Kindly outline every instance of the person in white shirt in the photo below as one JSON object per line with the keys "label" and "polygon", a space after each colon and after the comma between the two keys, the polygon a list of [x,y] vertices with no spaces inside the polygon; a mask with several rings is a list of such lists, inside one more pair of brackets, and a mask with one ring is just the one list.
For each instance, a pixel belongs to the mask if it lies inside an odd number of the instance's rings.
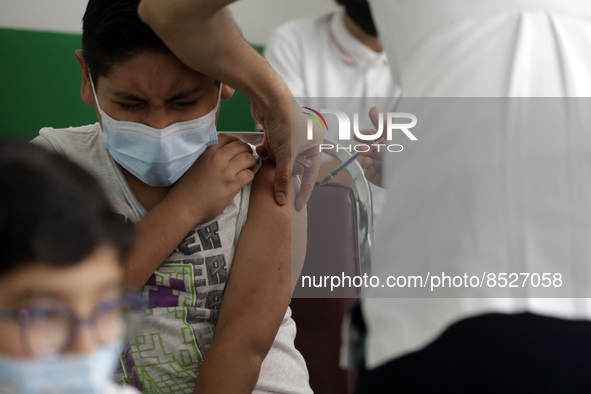
{"label": "person in white shirt", "polygon": [[[387,190],[386,208],[376,230],[375,272],[388,273],[401,266],[431,267],[438,259],[462,271],[485,257],[494,272],[520,272],[546,267],[554,272],[573,273],[585,283],[589,277],[584,264],[591,256],[587,241],[591,235],[590,172],[591,139],[585,129],[584,102],[555,100],[556,105],[567,103],[557,114],[568,114],[567,122],[547,139],[546,131],[532,129],[516,136],[507,125],[519,118],[521,107],[509,106],[495,133],[474,131],[479,138],[467,139],[467,122],[437,133],[419,135],[411,156],[384,155],[383,182]],[[588,392],[591,385],[589,369],[591,303],[584,293],[569,282],[561,290],[561,298],[495,298],[495,289],[485,292],[481,299],[467,289],[465,298],[364,298],[363,311],[368,328],[366,370],[361,375],[358,393],[426,392]],[[394,72],[405,97],[497,98],[516,97],[586,97],[591,95],[591,4],[582,1],[528,0],[479,1],[371,0],[372,10]],[[383,163],[366,159],[365,167],[377,169]],[[485,162],[496,148],[498,156],[490,162]],[[458,141],[469,142],[458,151]]]}
{"label": "person in white shirt", "polygon": [[361,98],[382,97],[396,97],[401,93],[398,84],[391,78],[389,64],[371,17],[369,7],[366,1],[352,0],[339,0],[345,6],[339,10],[324,14],[291,21],[280,26],[271,33],[264,55],[269,63],[286,83],[295,97],[357,97]]}

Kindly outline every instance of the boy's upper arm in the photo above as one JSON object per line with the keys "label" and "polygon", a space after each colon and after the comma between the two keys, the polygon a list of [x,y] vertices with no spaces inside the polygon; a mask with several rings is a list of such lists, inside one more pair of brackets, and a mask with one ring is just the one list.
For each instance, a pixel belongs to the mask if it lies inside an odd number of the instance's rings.
{"label": "boy's upper arm", "polygon": [[[275,165],[267,161],[263,161],[259,169],[256,173],[251,186],[248,214],[248,218],[256,219],[266,215],[277,216],[289,220],[290,207],[288,204],[280,206],[275,203],[273,188],[274,177],[275,173]],[[268,204],[272,201],[272,205]]]}
{"label": "boy's upper arm", "polygon": [[242,248],[254,249],[252,253],[265,254],[274,262],[269,269],[282,269],[282,275],[276,279],[291,283],[291,287],[286,285],[285,289],[290,288],[288,300],[293,292],[303,266],[306,250],[307,223],[306,216],[306,208],[296,212],[294,205],[295,198],[299,190],[299,181],[296,177],[292,177],[291,204],[280,206],[275,201],[273,188],[275,172],[275,166],[269,162],[263,162],[252,183],[247,220],[241,238],[249,238],[242,240]]}
{"label": "boy's upper arm", "polygon": [[[255,176],[251,188],[247,220],[241,238],[253,238],[254,242],[243,242],[242,246],[249,249],[254,248],[257,253],[266,253],[274,262],[273,267],[289,267],[291,230],[290,205],[279,206],[275,201],[273,185],[275,172],[274,164],[264,161]],[[261,250],[261,248],[271,248],[275,244],[274,250]]]}
{"label": "boy's upper arm", "polygon": [[263,163],[252,184],[247,220],[238,242],[223,300],[216,336],[223,334],[226,323],[232,320],[242,322],[242,331],[246,327],[253,329],[256,334],[250,333],[251,337],[258,337],[257,343],[264,343],[270,347],[291,299],[293,269],[292,264],[292,228],[291,206],[288,204],[281,206],[275,203],[273,184],[275,172],[273,164]]}

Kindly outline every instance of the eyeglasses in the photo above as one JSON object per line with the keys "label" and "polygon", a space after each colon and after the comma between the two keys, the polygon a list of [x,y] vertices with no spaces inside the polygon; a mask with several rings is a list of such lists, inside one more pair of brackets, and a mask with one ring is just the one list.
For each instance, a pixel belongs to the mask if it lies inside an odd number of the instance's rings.
{"label": "eyeglasses", "polygon": [[33,356],[49,355],[64,352],[73,345],[79,330],[83,326],[90,326],[93,330],[97,343],[106,344],[122,336],[125,327],[124,315],[127,310],[139,310],[143,304],[140,296],[133,294],[127,294],[121,298],[100,302],[96,307],[92,317],[82,318],[76,315],[69,305],[63,305],[48,307],[34,307],[15,310],[0,308],[0,320],[16,321],[20,329],[22,346]]}

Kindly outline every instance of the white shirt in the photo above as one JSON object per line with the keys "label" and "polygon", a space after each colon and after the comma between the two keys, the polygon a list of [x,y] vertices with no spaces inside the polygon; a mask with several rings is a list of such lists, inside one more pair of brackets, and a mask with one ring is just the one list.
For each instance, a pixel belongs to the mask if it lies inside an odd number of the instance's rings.
{"label": "white shirt", "polygon": [[291,21],[280,26],[272,32],[268,44],[265,49],[265,57],[269,63],[287,84],[295,97],[397,97],[401,91],[391,77],[387,58],[384,52],[375,52],[352,35],[344,23],[345,11],[341,10],[332,13]]}
{"label": "white shirt", "polygon": [[129,386],[125,386],[125,387],[112,384],[113,385],[109,385],[108,390],[105,394],[138,394],[139,392],[134,388]]}
{"label": "white shirt", "polygon": [[[357,111],[360,115],[360,128],[373,128],[367,116],[369,109],[375,105],[393,108],[400,93],[399,85],[392,79],[388,62],[385,52],[376,52],[368,47],[351,34],[344,22],[345,10],[341,10],[327,14],[291,21],[274,30],[265,49],[265,58],[286,83],[302,107],[308,106],[319,110],[325,108],[336,108],[350,114]],[[374,216],[379,217],[384,197],[383,190],[372,185]],[[333,142],[338,142],[337,129],[330,122],[335,119],[330,116],[326,116],[329,126],[325,134],[326,138]],[[350,97],[355,100],[334,99]],[[373,98],[385,98],[377,101]]]}
{"label": "white shirt", "polygon": [[[591,257],[587,244],[591,238],[591,172],[588,162],[581,158],[591,156],[591,133],[577,135],[557,134],[562,149],[552,154],[555,140],[538,139],[535,144],[523,144],[527,149],[507,155],[507,161],[497,160],[498,166],[477,166],[479,161],[461,163],[469,155],[459,155],[450,159],[453,142],[464,137],[459,127],[456,135],[452,130],[434,151],[431,136],[424,136],[417,141],[415,153],[406,163],[429,161],[442,182],[427,184],[413,178],[413,165],[406,165],[402,156],[385,158],[386,207],[376,233],[375,271],[386,270],[396,264],[424,264],[432,251],[445,251],[436,257],[456,263],[461,270],[476,255],[492,256],[500,271],[535,266],[553,267],[555,272],[563,270],[582,270]],[[591,2],[577,0],[370,0],[372,11],[395,74],[405,97],[532,97],[591,96]],[[529,312],[565,318],[591,318],[591,304],[588,298],[439,298],[403,299],[372,298],[363,300],[363,311],[369,327],[367,366],[373,368],[426,345],[454,322],[467,317],[489,312]],[[569,168],[548,167],[546,176],[569,180],[566,185],[544,189],[545,194],[538,193],[534,182],[522,182],[521,175],[530,170],[545,176],[540,169],[532,168],[533,159],[541,159],[572,164]],[[484,144],[507,143],[502,135],[482,133],[478,142]],[[514,185],[518,193],[491,193],[483,185]],[[423,238],[419,243],[397,236],[401,228],[410,229]],[[469,187],[453,190],[454,198],[446,198],[449,184],[459,180]],[[489,223],[498,225],[496,230],[485,235],[481,225]],[[464,151],[480,149],[474,138]],[[430,214],[422,216],[417,213],[427,205]],[[451,160],[467,171],[459,173]],[[515,252],[516,246],[523,253],[519,257]],[[501,171],[509,164],[513,171]],[[516,225],[520,231],[512,233]]]}

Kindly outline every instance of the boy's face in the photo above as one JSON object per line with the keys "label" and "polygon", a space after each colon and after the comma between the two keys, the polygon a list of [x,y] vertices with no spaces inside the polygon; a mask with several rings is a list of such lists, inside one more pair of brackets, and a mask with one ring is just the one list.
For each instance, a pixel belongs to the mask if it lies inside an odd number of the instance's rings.
{"label": "boy's face", "polygon": [[[214,80],[187,67],[175,57],[169,54],[154,52],[142,52],[112,67],[112,72],[107,76],[100,76],[95,87],[100,106],[112,119],[142,123],[157,129],[162,129],[174,123],[192,120],[208,114],[216,105],[218,97],[218,85]],[[82,67],[83,80],[81,94],[86,104],[96,105],[82,51],[77,51],[76,56]],[[233,89],[222,84],[222,100],[232,97]],[[100,115],[97,110],[97,116],[100,122]]]}
{"label": "boy's face", "polygon": [[[64,268],[56,268],[45,265],[41,262],[29,264],[0,278],[0,309],[4,311],[24,310],[49,312],[69,309],[79,318],[91,318],[100,305],[108,305],[121,299],[123,291],[123,270],[114,247],[101,245],[84,260],[73,266]],[[19,358],[29,358],[33,357],[22,340],[22,334],[18,322],[0,319],[0,355]],[[83,354],[92,353],[99,345],[94,327],[87,325],[80,328],[64,352],[71,354]],[[26,342],[33,345],[59,339],[63,332],[57,319],[48,319],[39,324],[40,330],[35,333],[31,327],[26,334]],[[117,322],[116,318],[111,320]]]}

